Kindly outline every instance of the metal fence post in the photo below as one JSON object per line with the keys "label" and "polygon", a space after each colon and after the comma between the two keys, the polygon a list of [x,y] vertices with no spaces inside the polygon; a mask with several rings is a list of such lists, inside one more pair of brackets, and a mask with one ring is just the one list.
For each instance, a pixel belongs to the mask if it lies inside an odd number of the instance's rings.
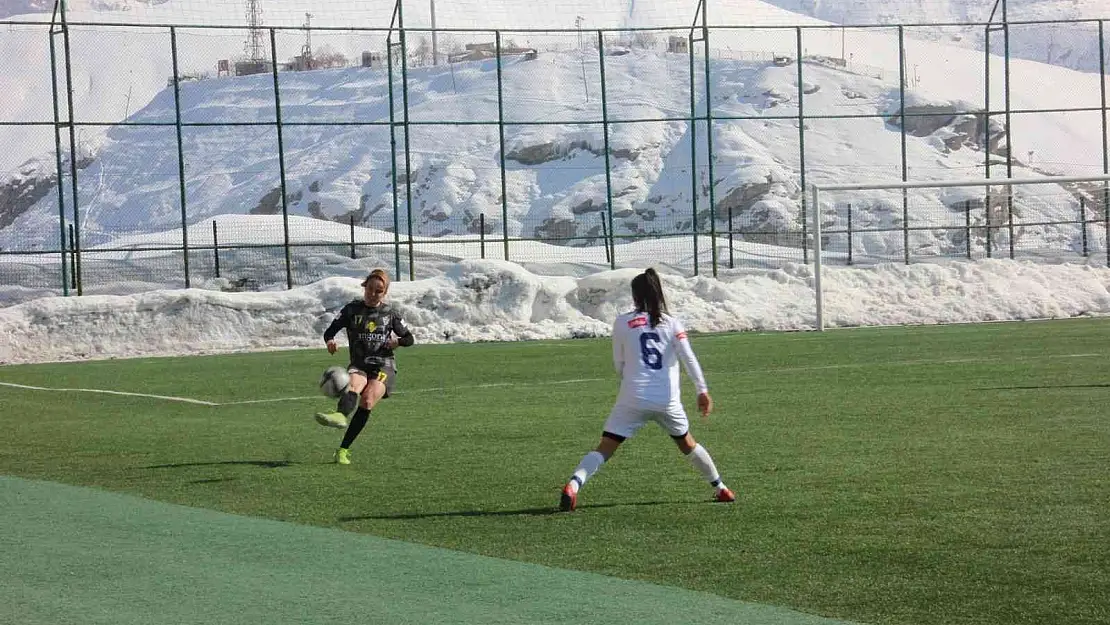
{"label": "metal fence post", "polygon": [[1104,184],[1103,201],[1103,205],[1105,242],[1104,246],[1106,250],[1107,266],[1110,267],[1110,189]]}
{"label": "metal fence post", "polygon": [[615,237],[613,217],[613,203],[611,169],[611,161],[609,133],[609,125],[607,105],[607,95],[605,65],[605,52],[603,30],[597,30],[600,71],[600,82],[602,117],[606,188],[606,202],[609,231],[608,235],[611,252],[609,255],[610,269],[616,269],[615,248]]}
{"label": "metal fence post", "polygon": [[386,40],[387,54],[387,75],[389,106],[389,121],[391,169],[391,179],[390,184],[393,214],[394,252],[394,275],[399,278],[401,274],[400,255],[399,209],[397,183],[398,179],[397,162],[397,152],[395,106],[395,98],[393,82],[393,57],[392,30]]}
{"label": "metal fence post", "polygon": [[853,264],[853,240],[852,217],[852,206],[849,202],[847,206],[847,245],[848,251],[847,262],[848,266]]}
{"label": "metal fence post", "polygon": [[[1002,2],[1003,20],[1002,24],[1004,49],[1004,86],[1006,149],[1006,178],[1013,178],[1013,150],[1011,113],[1012,109],[1011,95],[1010,38],[1010,33],[1006,7],[1006,2]],[[1006,200],[1007,204],[1008,238],[1009,255],[1010,259],[1014,258],[1015,233],[1013,219],[1013,187],[1007,187]]]}
{"label": "metal fence post", "polygon": [[806,180],[805,135],[804,100],[803,77],[803,51],[802,30],[799,25],[796,29],[796,47],[798,114],[799,141],[801,204],[803,264],[808,264],[808,228],[807,221],[809,212],[807,207]]}
{"label": "metal fence post", "polygon": [[986,196],[985,205],[985,249],[987,258],[992,258],[993,247],[992,224],[991,197],[988,187],[988,192]]}
{"label": "metal fence post", "polygon": [[[68,224],[69,230],[69,245],[71,253],[70,256],[71,270],[70,274],[72,282],[72,288],[76,290],[78,288],[77,271],[75,265],[77,261],[76,248],[76,240],[74,223]],[[61,247],[65,247],[65,241]]]}
{"label": "metal fence post", "polygon": [[76,144],[76,119],[73,92],[73,83],[71,53],[71,45],[67,20],[67,5],[66,0],[59,0],[60,12],[63,41],[63,52],[65,64],[66,93],[68,108],[68,122],[70,155],[70,181],[73,206],[72,235],[73,246],[71,253],[74,257],[72,262],[73,278],[73,283],[78,295],[83,295],[83,284],[80,233],[79,206],[78,195],[77,164],[79,157]]}
{"label": "metal fence post", "polygon": [[283,130],[281,109],[280,86],[279,86],[275,29],[269,29],[271,54],[271,71],[274,90],[276,131],[277,136],[279,172],[283,226],[283,241],[286,275],[287,290],[293,288],[290,236],[289,232],[286,169],[284,155]]}
{"label": "metal fence post", "polygon": [[1088,247],[1088,237],[1086,228],[1087,224],[1086,213],[1085,198],[1080,197],[1079,222],[1081,229],[1082,251],[1084,257],[1089,256]]}
{"label": "metal fence post", "polygon": [[707,13],[708,9],[708,1],[702,3],[702,39],[704,48],[705,60],[704,70],[705,76],[705,87],[707,143],[707,156],[708,194],[711,250],[712,272],[713,277],[718,277],[719,263],[717,241],[714,171],[712,98],[710,58],[711,53],[709,41],[709,34]]}
{"label": "metal fence post", "polygon": [[401,59],[402,97],[403,109],[402,122],[404,130],[404,153],[406,180],[406,194],[405,199],[407,218],[409,279],[414,281],[414,257],[413,222],[411,145],[410,141],[411,127],[409,123],[409,91],[407,77],[407,37],[403,22],[403,1],[399,0],[397,6]]}
{"label": "metal fence post", "polygon": [[214,218],[212,221],[213,249],[214,257],[214,264],[215,278],[221,278],[219,253],[218,236],[218,231],[217,222]]}
{"label": "metal fence post", "polygon": [[187,204],[185,184],[185,166],[183,146],[180,91],[179,68],[176,28],[171,25],[170,30],[175,119],[176,142],[178,161],[178,179],[182,234],[185,287],[189,289],[191,285],[190,278],[188,226],[187,217]]}
{"label": "metal fence post", "polygon": [[[1108,130],[1106,65],[1105,36],[1104,21],[1100,19],[1098,23],[1099,31],[1099,64],[1102,140],[1103,174],[1110,174],[1110,145],[1107,140],[1110,135]],[[1110,183],[1103,182],[1103,210],[1105,221],[1105,243],[1107,264],[1110,268]]]}
{"label": "metal fence post", "polygon": [[603,242],[603,246],[605,251],[605,259],[607,263],[611,263],[611,257],[609,243],[609,237],[604,217],[603,219],[602,217],[601,224]]}
{"label": "metal fence post", "polygon": [[356,259],[355,227],[355,219],[353,214],[349,216],[350,230],[350,255],[351,259]]}
{"label": "metal fence post", "polygon": [[499,157],[501,196],[503,249],[503,257],[505,261],[509,261],[509,242],[506,171],[505,140],[503,77],[501,46],[501,31],[495,31],[497,82],[499,150]]}
{"label": "metal fence post", "polygon": [[54,125],[55,151],[58,199],[59,225],[59,246],[61,257],[61,279],[63,296],[68,296],[70,288],[70,269],[67,260],[67,227],[65,213],[64,193],[63,162],[61,140],[61,131],[62,125],[59,107],[57,60],[53,15],[49,33],[49,43],[51,63],[51,78]]}
{"label": "metal fence post", "polygon": [[[904,27],[900,25],[898,29],[899,61],[899,88],[900,96],[899,107],[900,131],[901,181],[908,182],[906,114],[905,108],[906,104],[906,73],[905,44]],[[908,265],[910,261],[908,194],[906,189],[902,189],[903,231],[904,263]]]}
{"label": "metal fence post", "polygon": [[691,151],[691,195],[693,262],[694,266],[693,271],[695,276],[699,274],[698,203],[699,192],[697,164],[697,122],[694,41],[692,28],[688,37],[688,49],[690,80],[690,109],[689,128]]}
{"label": "metal fence post", "polygon": [[733,218],[734,208],[731,204],[728,208],[728,222],[729,256],[729,268],[731,269],[735,268],[734,259],[734,236],[733,232],[734,228],[734,223]]}
{"label": "metal fence post", "polygon": [[971,227],[971,211],[972,205],[971,200],[965,200],[965,237],[966,257],[970,260],[972,256]]}

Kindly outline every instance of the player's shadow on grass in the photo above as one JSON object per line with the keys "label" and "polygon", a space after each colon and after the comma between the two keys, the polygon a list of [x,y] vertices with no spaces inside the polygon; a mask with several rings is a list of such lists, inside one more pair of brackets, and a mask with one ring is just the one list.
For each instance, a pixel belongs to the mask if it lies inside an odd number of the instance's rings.
{"label": "player's shadow on grass", "polygon": [[[556,504],[548,507],[507,510],[470,510],[443,512],[407,513],[372,515],[346,516],[337,518],[341,522],[350,522],[364,520],[415,520],[431,518],[458,517],[490,517],[513,516],[545,516],[555,514],[563,514]],[[706,503],[702,500],[696,501],[653,501],[614,503],[582,504],[576,507],[578,511],[607,508],[641,506],[651,506],[702,503]]]}
{"label": "player's shadow on grass", "polygon": [[1008,386],[1006,387],[992,387],[977,389],[975,390],[1035,390],[1058,389],[1066,389],[1071,388],[1075,389],[1090,388],[1110,388],[1110,384],[1072,384],[1054,385],[1050,384],[1046,385]]}
{"label": "player's shadow on grass", "polygon": [[194,462],[188,463],[177,463],[145,466],[140,468],[147,469],[162,469],[213,466],[255,466],[263,468],[279,468],[291,466],[297,463],[289,460],[241,460],[239,461]]}

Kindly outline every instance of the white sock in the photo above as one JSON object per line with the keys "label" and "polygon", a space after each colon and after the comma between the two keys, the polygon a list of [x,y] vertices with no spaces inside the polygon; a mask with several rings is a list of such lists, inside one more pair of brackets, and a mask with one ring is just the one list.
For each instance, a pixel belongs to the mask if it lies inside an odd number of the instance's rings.
{"label": "white sock", "polygon": [[573,473],[570,482],[571,487],[575,492],[605,463],[605,457],[599,452],[595,450],[585,455],[578,465]]}
{"label": "white sock", "polygon": [[708,451],[698,443],[694,448],[687,456],[693,465],[711,485],[718,489],[726,488]]}

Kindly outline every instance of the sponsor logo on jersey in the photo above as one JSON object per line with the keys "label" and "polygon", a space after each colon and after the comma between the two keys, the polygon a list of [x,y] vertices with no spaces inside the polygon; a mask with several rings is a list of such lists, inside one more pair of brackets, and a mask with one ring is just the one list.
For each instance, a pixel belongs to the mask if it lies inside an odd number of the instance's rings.
{"label": "sponsor logo on jersey", "polygon": [[679,340],[683,340],[687,339],[687,333],[684,331],[677,333],[676,338]]}
{"label": "sponsor logo on jersey", "polygon": [[365,330],[368,332],[373,332],[376,330],[377,326],[376,322],[372,319],[368,320],[365,326]]}
{"label": "sponsor logo on jersey", "polygon": [[647,318],[643,316],[638,316],[631,319],[627,322],[629,328],[637,328],[642,327],[647,325]]}

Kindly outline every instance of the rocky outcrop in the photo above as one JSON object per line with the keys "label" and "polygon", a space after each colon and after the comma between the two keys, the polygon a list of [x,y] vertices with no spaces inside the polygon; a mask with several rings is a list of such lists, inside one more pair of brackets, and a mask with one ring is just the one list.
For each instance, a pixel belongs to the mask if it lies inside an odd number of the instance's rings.
{"label": "rocky outcrop", "polygon": [[[955,151],[965,147],[982,151],[985,143],[991,154],[1005,153],[1005,126],[999,120],[991,119],[988,132],[986,116],[981,112],[958,112],[954,105],[921,105],[905,107],[905,128],[908,135],[919,137],[936,136],[942,140],[946,149]],[[896,130],[901,129],[901,111],[888,116],[887,123]]]}
{"label": "rocky outcrop", "polygon": [[57,185],[57,177],[52,175],[44,177],[19,177],[0,184],[0,230],[12,224],[20,216],[40,200],[48,195]]}
{"label": "rocky outcrop", "polygon": [[[57,187],[58,179],[55,173],[47,173],[46,167],[37,161],[30,161],[21,167],[18,174],[7,180],[0,182],[0,229],[6,228]],[[86,169],[94,160],[90,157],[84,157],[77,160],[77,170]],[[63,164],[67,169],[69,164]]]}
{"label": "rocky outcrop", "polygon": [[518,147],[506,152],[506,158],[516,161],[524,165],[536,165],[560,159],[577,149],[588,151],[598,156],[602,153],[592,150],[587,141],[573,141],[566,143],[554,141],[538,144]]}

